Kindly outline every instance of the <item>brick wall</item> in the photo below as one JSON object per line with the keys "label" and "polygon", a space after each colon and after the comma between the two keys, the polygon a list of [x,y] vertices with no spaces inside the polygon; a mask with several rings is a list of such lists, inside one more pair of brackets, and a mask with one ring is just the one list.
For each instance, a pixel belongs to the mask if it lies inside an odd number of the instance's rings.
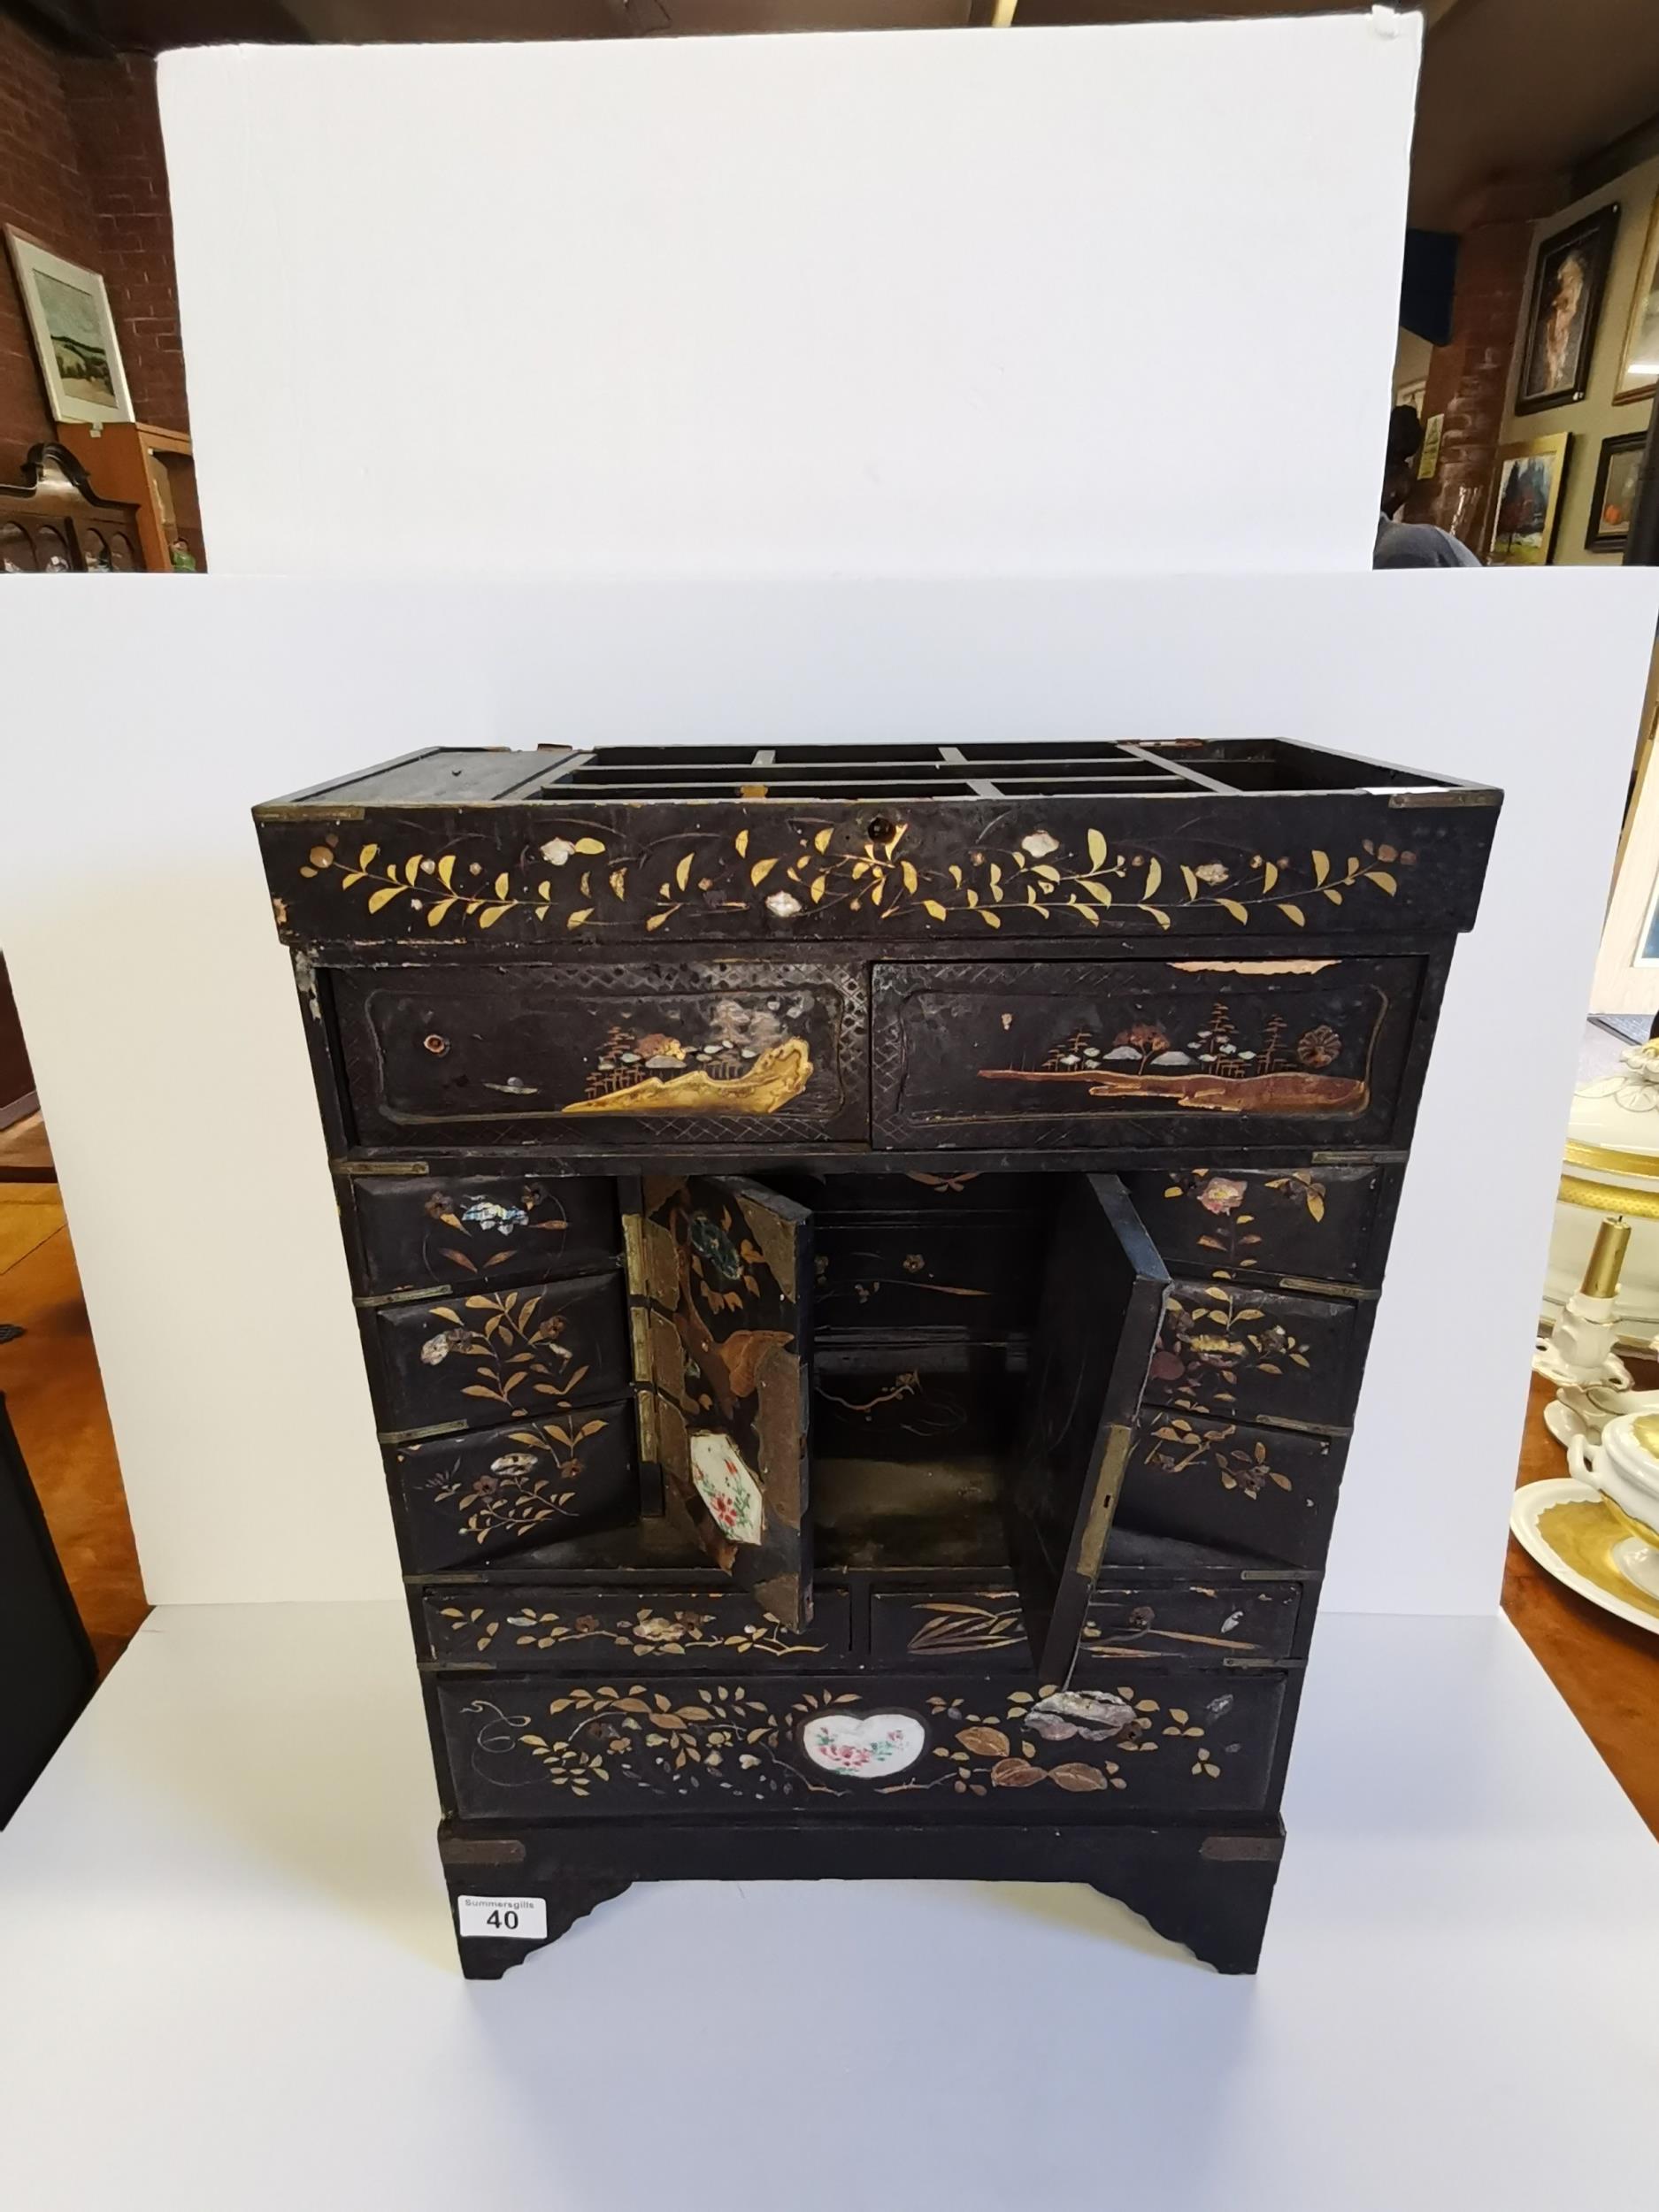
{"label": "brick wall", "polygon": [[[188,428],[169,213],[152,62],[134,56],[104,61],[63,56],[0,15],[0,221],[11,223],[65,257],[100,271],[108,286],[133,401],[139,418],[170,428]],[[9,264],[0,271],[0,480],[14,480],[27,448],[50,435],[52,427],[32,344]]]}
{"label": "brick wall", "polygon": [[1476,551],[1482,550],[1485,512],[1504,420],[1508,379],[1530,261],[1532,228],[1530,219],[1482,223],[1464,232],[1459,252],[1451,342],[1432,355],[1423,409],[1425,420],[1438,412],[1445,416],[1439,465],[1434,479],[1414,486],[1402,518],[1433,522],[1455,533]]}

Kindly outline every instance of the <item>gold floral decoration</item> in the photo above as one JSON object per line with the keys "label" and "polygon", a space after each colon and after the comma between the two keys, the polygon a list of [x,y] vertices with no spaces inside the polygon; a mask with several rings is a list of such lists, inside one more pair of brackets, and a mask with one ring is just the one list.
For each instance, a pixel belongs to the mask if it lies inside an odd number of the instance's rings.
{"label": "gold floral decoration", "polygon": [[481,1545],[495,1535],[526,1533],[572,1511],[583,1467],[580,1447],[607,1426],[602,1418],[568,1425],[545,1422],[505,1432],[502,1449],[487,1467],[465,1472],[459,1466],[434,1474],[425,1486],[436,1503],[452,1506],[460,1531]]}
{"label": "gold floral decoration", "polygon": [[423,1364],[437,1367],[451,1356],[471,1363],[474,1379],[461,1389],[463,1396],[486,1400],[516,1414],[520,1396],[540,1396],[566,1402],[589,1372],[588,1365],[572,1366],[573,1355],[562,1341],[566,1327],[565,1315],[556,1311],[537,1318],[542,1292],[471,1294],[459,1306],[435,1305],[429,1310],[434,1318],[448,1325],[422,1342],[419,1356]]}
{"label": "gold floral decoration", "polygon": [[603,1620],[591,1612],[567,1617],[557,1612],[524,1609],[510,1614],[493,1613],[487,1608],[441,1607],[438,1617],[451,1624],[451,1632],[481,1654],[490,1649],[504,1629],[513,1631],[513,1648],[543,1651],[571,1642],[602,1641],[637,1657],[684,1657],[697,1652],[724,1650],[743,1655],[757,1652],[773,1657],[796,1655],[823,1649],[821,1643],[788,1641],[778,1624],[763,1615],[725,1634],[707,1632],[718,1621],[716,1613],[680,1609],[663,1611],[641,1604],[631,1618]]}
{"label": "gold floral decoration", "polygon": [[1363,885],[1392,898],[1398,890],[1398,868],[1415,864],[1416,854],[1366,841],[1340,864],[1317,848],[1298,863],[1253,853],[1245,863],[1166,861],[1148,850],[1114,848],[1099,827],[1086,830],[1087,865],[1068,865],[1059,840],[1038,830],[1003,848],[975,847],[941,868],[922,864],[904,849],[910,825],[899,822],[887,838],[858,837],[832,826],[810,833],[780,821],[786,840],[778,850],[762,852],[759,835],[746,827],[732,836],[687,836],[680,850],[649,865],[591,833],[549,838],[539,849],[549,872],[522,879],[449,853],[388,857],[375,842],[363,844],[353,861],[340,855],[336,835],[311,848],[298,872],[307,879],[330,874],[344,892],[362,892],[370,915],[400,903],[436,929],[451,918],[485,931],[520,911],[541,925],[555,915],[566,931],[616,919],[640,897],[638,877],[646,878],[646,931],[661,929],[688,903],[717,910],[742,910],[756,903],[783,922],[810,910],[869,911],[883,918],[916,908],[940,924],[970,915],[995,930],[1010,909],[1033,910],[1045,921],[1059,912],[1095,929],[1104,910],[1133,910],[1168,931],[1173,910],[1212,909],[1240,926],[1265,915],[1303,927],[1314,901],[1338,905]]}
{"label": "gold floral decoration", "polygon": [[[476,1722],[475,1748],[486,1759],[528,1752],[546,1783],[580,1800],[618,1781],[674,1796],[720,1794],[752,1799],[845,1794],[845,1782],[812,1777],[797,1756],[800,1730],[817,1713],[867,1702],[863,1692],[811,1691],[777,1709],[747,1686],[713,1686],[676,1694],[636,1683],[627,1688],[572,1686],[542,1709],[561,1732],[544,1732],[529,1714],[511,1714],[488,1700],[472,1701],[462,1711]],[[1233,1697],[1225,1693],[1210,1699],[1202,1717],[1122,1686],[1114,1692],[1047,1689],[1011,1693],[1000,1711],[975,1714],[960,1698],[934,1694],[925,1701],[936,1771],[872,1787],[882,1796],[944,1790],[980,1797],[1007,1789],[1048,1788],[1072,1794],[1127,1790],[1136,1760],[1173,1751],[1202,1781],[1221,1778],[1224,1755],[1240,1747],[1213,1743],[1214,1725],[1233,1708]],[[1068,1747],[1058,1761],[1046,1756],[1042,1745]]]}
{"label": "gold floral decoration", "polygon": [[1225,1490],[1236,1490],[1253,1502],[1271,1486],[1288,1494],[1294,1490],[1293,1479],[1273,1466],[1267,1442],[1258,1437],[1252,1445],[1233,1441],[1239,1432],[1233,1424],[1200,1430],[1184,1417],[1171,1417],[1153,1428],[1154,1445],[1146,1456],[1146,1464],[1166,1473],[1181,1474],[1197,1463],[1208,1462]]}

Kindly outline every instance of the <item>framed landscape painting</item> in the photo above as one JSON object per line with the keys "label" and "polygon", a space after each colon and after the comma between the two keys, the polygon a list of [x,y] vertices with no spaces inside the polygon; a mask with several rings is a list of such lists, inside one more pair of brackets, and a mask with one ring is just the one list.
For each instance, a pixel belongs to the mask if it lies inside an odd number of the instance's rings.
{"label": "framed landscape painting", "polygon": [[53,419],[61,421],[132,421],[134,418],[104,280],[97,273],[65,260],[8,225],[6,240]]}
{"label": "framed landscape painting", "polygon": [[1639,432],[1605,439],[1601,448],[1586,537],[1586,550],[1618,553],[1627,545],[1640,486],[1647,434]]}
{"label": "framed landscape painting", "polygon": [[1554,541],[1571,439],[1565,433],[1499,448],[1486,557],[1488,565],[1540,565],[1548,562]]}
{"label": "framed landscape painting", "polygon": [[1515,402],[1515,412],[1524,413],[1581,401],[1587,388],[1592,352],[1612,247],[1620,218],[1616,203],[1601,208],[1539,245]]}

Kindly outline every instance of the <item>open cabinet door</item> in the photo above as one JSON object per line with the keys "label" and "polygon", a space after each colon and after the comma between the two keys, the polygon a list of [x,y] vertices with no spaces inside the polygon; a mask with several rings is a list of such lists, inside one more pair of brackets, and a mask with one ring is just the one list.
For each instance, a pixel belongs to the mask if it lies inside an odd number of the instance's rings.
{"label": "open cabinet door", "polygon": [[1067,1682],[1114,1514],[1171,1279],[1119,1179],[1109,1174],[1074,1177],[1058,1206],[1048,1258],[1016,1461],[1011,1537],[1025,1621],[1041,1680],[1050,1685]]}
{"label": "open cabinet door", "polygon": [[810,1213],[744,1178],[643,1179],[643,1239],[657,1450],[665,1482],[684,1505],[709,1555],[780,1624],[798,1628],[811,1616],[810,1525],[808,1509],[808,1376],[803,1339],[812,1267]]}

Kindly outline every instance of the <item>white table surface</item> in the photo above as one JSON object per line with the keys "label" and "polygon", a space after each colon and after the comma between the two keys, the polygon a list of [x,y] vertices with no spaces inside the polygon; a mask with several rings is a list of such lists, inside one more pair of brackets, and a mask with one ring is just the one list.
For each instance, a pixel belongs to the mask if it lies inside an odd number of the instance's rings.
{"label": "white table surface", "polygon": [[1502,1619],[1329,1617],[1320,1628],[1286,1810],[1292,1835],[1259,1977],[1222,1979],[1087,1891],[1019,1886],[714,1884],[636,1888],[497,1984],[465,1984],[457,1973],[432,1832],[435,1808],[403,1612],[377,1604],[163,1609],[153,1615],[0,1843],[0,2196],[12,2212],[246,2212],[364,2207],[694,2212],[761,2198],[798,2208],[1148,2208],[1159,2212],[1377,2212],[1452,2205],[1515,2212],[1652,2200],[1659,2032],[1659,1851],[1516,1635]]}

